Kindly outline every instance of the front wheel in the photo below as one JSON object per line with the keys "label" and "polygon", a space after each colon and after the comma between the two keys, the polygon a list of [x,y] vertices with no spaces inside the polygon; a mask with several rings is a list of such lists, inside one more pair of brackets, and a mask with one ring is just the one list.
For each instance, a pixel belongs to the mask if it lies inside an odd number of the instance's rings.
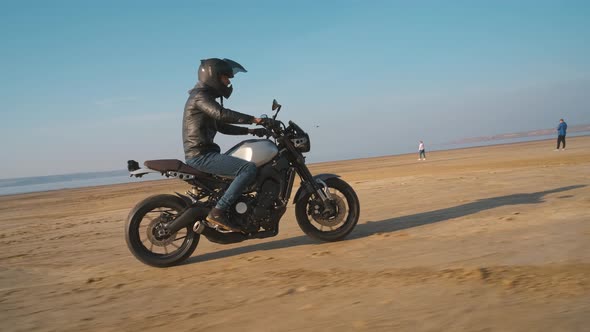
{"label": "front wheel", "polygon": [[302,230],[310,237],[324,241],[337,241],[342,239],[348,235],[357,224],[360,212],[360,206],[358,198],[352,187],[342,180],[338,178],[330,178],[324,181],[329,189],[330,197],[330,202],[333,212],[328,212],[323,202],[316,193],[307,193],[297,201],[295,210],[297,222]]}
{"label": "front wheel", "polygon": [[185,210],[185,202],[177,196],[162,194],[149,197],[137,204],[135,208],[130,212],[125,229],[125,237],[129,249],[136,258],[146,264],[156,267],[168,267],[179,263],[189,257],[194,251],[199,241],[200,235],[195,233],[190,225],[171,235],[163,225],[175,219]]}

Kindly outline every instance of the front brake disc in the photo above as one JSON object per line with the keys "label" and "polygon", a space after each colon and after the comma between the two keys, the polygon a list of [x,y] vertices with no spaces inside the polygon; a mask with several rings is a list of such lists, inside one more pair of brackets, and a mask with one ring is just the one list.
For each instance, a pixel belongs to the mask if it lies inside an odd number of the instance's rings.
{"label": "front brake disc", "polygon": [[344,200],[338,195],[332,194],[332,198],[331,200],[335,205],[335,214],[331,216],[326,217],[322,216],[321,211],[311,213],[311,218],[322,226],[333,227],[339,224],[344,221],[344,218],[346,214],[346,206]]}

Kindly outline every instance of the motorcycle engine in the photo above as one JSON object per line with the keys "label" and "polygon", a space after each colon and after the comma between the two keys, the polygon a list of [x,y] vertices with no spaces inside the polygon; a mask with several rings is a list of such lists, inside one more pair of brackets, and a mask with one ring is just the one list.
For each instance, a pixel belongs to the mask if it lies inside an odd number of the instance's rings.
{"label": "motorcycle engine", "polygon": [[281,158],[260,168],[257,182],[253,184],[248,191],[256,192],[255,196],[251,194],[242,195],[232,208],[232,219],[244,229],[250,232],[256,232],[261,228],[265,230],[276,230],[278,221],[284,212],[285,208],[277,208],[276,203],[279,197],[281,189],[280,181],[285,177],[284,174],[290,165],[286,159]]}
{"label": "motorcycle engine", "polygon": [[254,197],[247,195],[242,195],[238,200],[232,207],[231,212],[232,221],[240,226],[242,229],[254,232],[258,230],[259,226],[249,222],[249,216],[252,212],[255,199]]}
{"label": "motorcycle engine", "polygon": [[254,215],[258,218],[262,218],[266,217],[270,214],[270,210],[273,204],[278,197],[280,189],[280,185],[274,181],[268,178],[263,184],[258,194],[257,204],[254,210]]}
{"label": "motorcycle engine", "polygon": [[267,179],[263,184],[257,196],[257,203],[253,210],[253,218],[258,222],[261,227],[265,229],[269,229],[273,227],[271,215],[274,203],[277,199],[279,195],[280,189],[280,185],[272,179]]}
{"label": "motorcycle engine", "polygon": [[266,230],[274,228],[272,213],[274,207],[274,203],[278,198],[280,190],[280,185],[272,179],[267,179],[262,185],[260,190],[255,197],[248,195],[242,195],[233,206],[232,211],[232,221],[241,226],[241,228],[250,232],[255,232],[262,228]]}

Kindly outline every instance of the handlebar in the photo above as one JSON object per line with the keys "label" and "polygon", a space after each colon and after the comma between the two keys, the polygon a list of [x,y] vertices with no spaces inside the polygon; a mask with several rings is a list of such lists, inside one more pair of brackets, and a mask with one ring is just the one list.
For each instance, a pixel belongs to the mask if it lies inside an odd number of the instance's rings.
{"label": "handlebar", "polygon": [[264,118],[260,119],[263,120],[258,124],[265,127],[274,126],[276,122],[280,122],[280,121],[272,119],[273,118]]}
{"label": "handlebar", "polygon": [[279,129],[281,128],[282,122],[278,120],[275,120],[271,118],[263,118],[261,122],[258,124],[268,129]]}
{"label": "handlebar", "polygon": [[267,130],[267,135],[272,137],[277,138],[282,135],[283,131],[282,130],[282,125],[284,126],[281,121],[270,118],[262,118],[262,121],[257,124],[263,127]]}

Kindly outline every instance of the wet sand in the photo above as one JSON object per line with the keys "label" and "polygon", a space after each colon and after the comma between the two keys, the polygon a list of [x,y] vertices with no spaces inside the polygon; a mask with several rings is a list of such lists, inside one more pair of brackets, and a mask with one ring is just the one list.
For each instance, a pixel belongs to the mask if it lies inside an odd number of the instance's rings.
{"label": "wet sand", "polygon": [[0,330],[5,331],[374,331],[587,331],[590,324],[590,137],[569,138],[567,151],[554,152],[554,140],[426,153],[429,160],[418,162],[415,154],[316,164],[311,167],[313,173],[338,173],[354,187],[362,203],[359,224],[346,240],[334,243],[320,243],[305,236],[294,221],[294,208],[290,206],[281,222],[281,233],[274,238],[248,241],[232,245],[217,245],[202,238],[197,250],[184,265],[160,270],[142,264],[129,253],[124,240],[124,222],[132,206],[151,194],[185,192],[189,187],[179,180],[153,181],[0,197]]}

